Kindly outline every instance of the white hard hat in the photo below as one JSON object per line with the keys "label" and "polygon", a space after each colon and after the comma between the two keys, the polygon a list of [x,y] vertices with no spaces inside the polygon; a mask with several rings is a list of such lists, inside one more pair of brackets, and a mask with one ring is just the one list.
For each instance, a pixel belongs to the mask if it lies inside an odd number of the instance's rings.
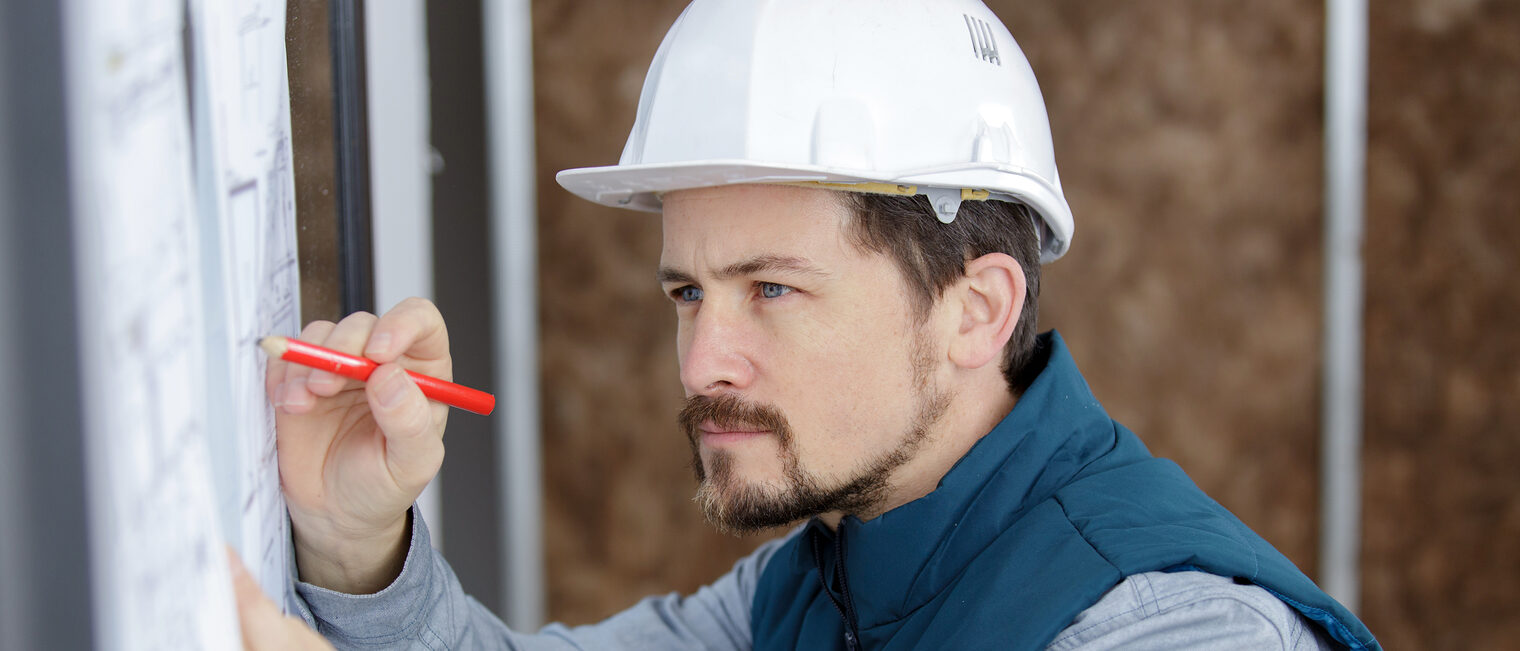
{"label": "white hard hat", "polygon": [[1044,263],[1064,255],[1073,234],[1072,216],[1060,186],[1045,106],[1031,68],[1007,29],[980,0],[696,0],[677,18],[657,52],[644,82],[636,119],[618,165],[560,171],[557,182],[580,197],[611,206],[659,212],[663,191],[743,183],[806,183],[861,191],[927,195],[942,221],[950,222],[962,199],[1010,199],[1029,205],[1041,216],[1041,258]]}

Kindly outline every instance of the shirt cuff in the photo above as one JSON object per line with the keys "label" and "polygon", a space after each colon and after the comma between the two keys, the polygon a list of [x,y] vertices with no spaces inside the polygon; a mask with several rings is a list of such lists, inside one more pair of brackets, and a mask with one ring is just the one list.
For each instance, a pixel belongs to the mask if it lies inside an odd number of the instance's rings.
{"label": "shirt cuff", "polygon": [[327,637],[367,643],[384,643],[388,641],[413,638],[433,604],[429,592],[433,569],[430,535],[416,505],[410,509],[411,530],[409,546],[402,570],[395,580],[381,591],[366,595],[345,594],[302,581],[295,582],[296,592],[309,608],[320,633]]}

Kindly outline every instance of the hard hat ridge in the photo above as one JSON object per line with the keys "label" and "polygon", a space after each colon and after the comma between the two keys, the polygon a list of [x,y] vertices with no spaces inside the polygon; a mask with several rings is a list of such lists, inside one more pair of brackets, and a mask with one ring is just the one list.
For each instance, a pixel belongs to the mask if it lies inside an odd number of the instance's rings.
{"label": "hard hat ridge", "polygon": [[1029,205],[1042,219],[1042,261],[1054,260],[1067,250],[1073,229],[1071,215],[1060,187],[1044,104],[1032,71],[1008,30],[979,0],[696,0],[675,21],[652,61],[640,98],[637,117],[618,165],[561,171],[556,179],[573,193],[603,204],[652,211],[660,210],[660,192],[738,183],[824,182],[845,190],[852,184],[902,185],[927,196],[943,222],[952,220],[961,200],[1008,199]]}

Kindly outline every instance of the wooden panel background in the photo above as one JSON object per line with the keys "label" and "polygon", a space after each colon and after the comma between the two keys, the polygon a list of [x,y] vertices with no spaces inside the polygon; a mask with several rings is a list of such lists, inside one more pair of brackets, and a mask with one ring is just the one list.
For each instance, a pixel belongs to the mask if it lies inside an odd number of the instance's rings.
{"label": "wooden panel background", "polygon": [[633,3],[535,2],[533,7],[537,96],[540,226],[545,504],[550,618],[579,623],[600,619],[651,593],[692,590],[716,577],[761,540],[728,538],[710,529],[690,499],[694,486],[687,445],[674,425],[683,394],[676,373],[673,315],[654,280],[661,244],[659,217],[604,208],[569,195],[552,180],[558,169],[616,162],[632,119],[649,58],[685,3],[662,1]]}
{"label": "wooden panel background", "polygon": [[1379,0],[1373,3],[1368,169],[1367,306],[1367,471],[1363,588],[1368,619],[1395,649],[1514,649],[1520,641],[1520,457],[1520,251],[1520,15],[1520,2],[1500,1]]}
{"label": "wooden panel background", "polygon": [[[1041,323],[1062,331],[1100,399],[1159,454],[1177,460],[1202,486],[1313,575],[1316,571],[1321,270],[1323,4],[1306,0],[1236,3],[1196,0],[1045,2],[989,2],[1018,38],[1042,84],[1051,115],[1062,178],[1078,222],[1074,248],[1047,271]],[[1381,0],[1373,3],[1368,209],[1367,406],[1363,612],[1389,648],[1498,648],[1520,636],[1520,513],[1520,406],[1520,318],[1515,287],[1520,146],[1520,2]],[[672,317],[652,278],[661,245],[657,217],[607,209],[573,198],[552,181],[556,170],[617,161],[649,59],[684,1],[539,0],[533,4],[538,127],[547,538],[551,617],[576,624],[599,619],[650,593],[694,590],[762,540],[723,538],[707,527],[689,500],[693,487],[684,443],[672,423],[679,404]]]}
{"label": "wooden panel background", "polygon": [[326,0],[289,0],[287,4],[286,37],[298,237],[299,274],[301,281],[301,314],[303,324],[316,320],[336,321],[342,318],[341,271],[339,248],[335,137],[333,118],[332,58]]}

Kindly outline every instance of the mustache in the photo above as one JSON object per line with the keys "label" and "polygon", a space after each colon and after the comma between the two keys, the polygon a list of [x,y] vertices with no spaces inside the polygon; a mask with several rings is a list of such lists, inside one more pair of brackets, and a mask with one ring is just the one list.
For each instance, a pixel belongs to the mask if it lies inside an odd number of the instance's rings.
{"label": "mustache", "polygon": [[789,441],[791,433],[787,420],[780,410],[770,405],[747,402],[737,396],[723,395],[716,397],[695,395],[688,398],[678,416],[679,424],[694,444],[700,436],[699,426],[706,421],[722,428],[769,430],[776,434],[783,442]]}

